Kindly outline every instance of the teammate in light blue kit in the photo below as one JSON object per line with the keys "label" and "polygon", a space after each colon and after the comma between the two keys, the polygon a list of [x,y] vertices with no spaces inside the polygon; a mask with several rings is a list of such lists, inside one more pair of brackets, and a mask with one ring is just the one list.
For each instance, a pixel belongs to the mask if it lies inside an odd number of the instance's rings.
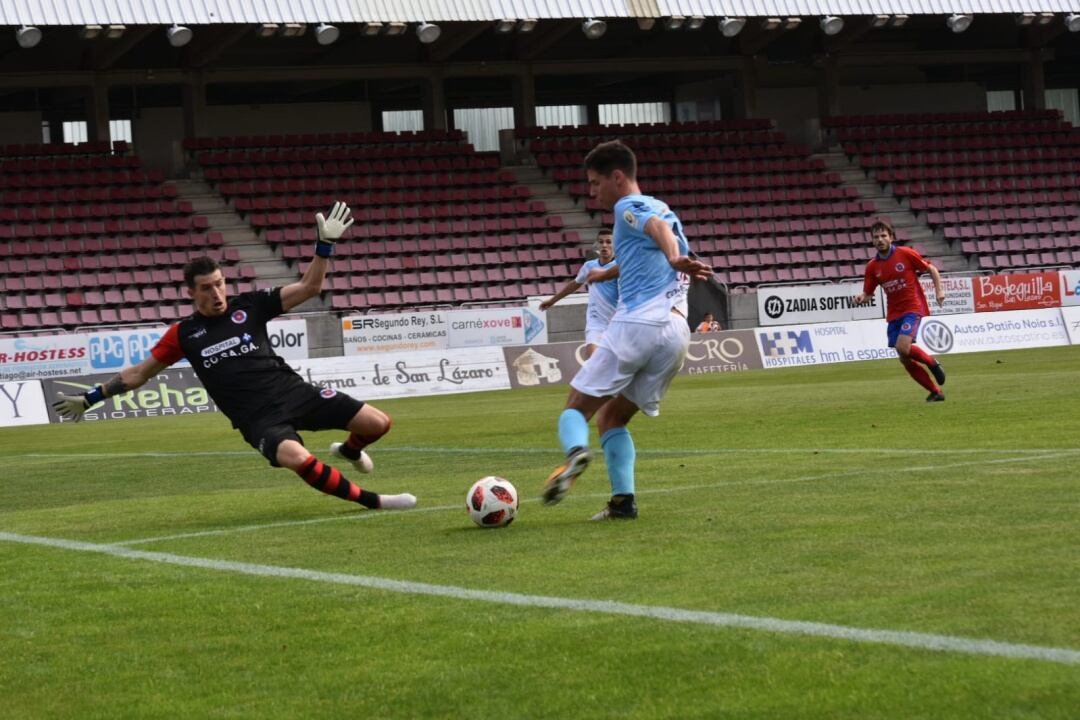
{"label": "teammate in light blue kit", "polygon": [[614,249],[617,264],[619,300],[616,310],[596,349],[572,381],[566,407],[558,421],[558,434],[567,460],[550,474],[542,492],[545,505],[561,502],[590,461],[588,421],[595,415],[612,489],[612,499],[592,520],[637,518],[634,472],[636,453],[627,425],[639,409],[649,416],[659,415],[659,402],[684,362],[691,334],[687,321],[687,292],[690,280],[710,278],[711,267],[691,257],[680,219],[661,201],[641,194],[636,178],[636,158],[630,149],[618,140],[599,144],[586,156],[585,167],[592,197],[615,214]]}
{"label": "teammate in light blue kit", "polygon": [[595,245],[599,258],[587,260],[582,266],[573,280],[568,282],[554,295],[540,304],[539,308],[544,312],[565,297],[587,285],[589,297],[586,313],[586,322],[585,337],[586,341],[585,358],[591,357],[616,308],[618,299],[618,284],[614,279],[605,281],[589,281],[589,275],[595,271],[609,270],[616,267],[614,260],[612,231],[605,228],[598,232]]}

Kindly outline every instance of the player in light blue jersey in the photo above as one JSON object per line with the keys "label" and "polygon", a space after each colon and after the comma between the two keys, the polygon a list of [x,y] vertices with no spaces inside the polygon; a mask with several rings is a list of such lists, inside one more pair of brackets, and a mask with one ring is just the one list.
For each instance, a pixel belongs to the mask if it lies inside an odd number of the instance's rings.
{"label": "player in light blue jersey", "polygon": [[659,414],[659,402],[684,362],[691,335],[687,320],[687,290],[691,279],[708,279],[712,273],[711,267],[689,256],[689,247],[680,221],[665,203],[641,193],[636,178],[636,156],[619,140],[599,144],[586,156],[585,167],[591,194],[604,209],[612,209],[615,219],[613,244],[618,275],[618,305],[596,349],[572,380],[566,408],[559,417],[558,435],[567,460],[550,474],[542,492],[545,505],[560,502],[591,460],[588,422],[595,414],[612,490],[611,500],[592,520],[637,518],[634,475],[636,450],[626,425],[639,410],[652,417]]}
{"label": "player in light blue jersey", "polygon": [[615,280],[599,281],[590,281],[589,276],[594,271],[615,268],[612,230],[605,228],[598,232],[595,245],[599,258],[587,260],[581,267],[574,279],[569,281],[554,295],[540,304],[540,309],[545,311],[565,297],[575,292],[583,286],[587,286],[589,298],[586,313],[586,323],[585,336],[586,342],[585,359],[592,355],[616,308],[618,297],[618,285]]}

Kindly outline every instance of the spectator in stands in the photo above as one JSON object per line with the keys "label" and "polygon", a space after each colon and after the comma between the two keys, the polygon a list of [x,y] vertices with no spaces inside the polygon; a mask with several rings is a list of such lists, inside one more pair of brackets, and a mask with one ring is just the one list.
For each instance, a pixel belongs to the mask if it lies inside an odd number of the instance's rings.
{"label": "spectator in stands", "polygon": [[565,410],[558,419],[558,435],[567,460],[552,472],[544,486],[543,502],[550,505],[561,501],[591,460],[588,423],[595,413],[612,489],[611,501],[592,520],[637,518],[638,512],[635,500],[635,446],[626,425],[640,409],[650,416],[657,415],[661,398],[684,362],[690,338],[687,316],[687,290],[691,279],[707,279],[712,273],[710,266],[689,257],[689,247],[680,221],[664,202],[642,194],[636,179],[637,162],[633,151],[618,140],[599,144],[586,156],[585,165],[591,196],[597,198],[602,209],[615,215],[614,237],[619,273],[619,296],[617,308],[595,351],[573,379]]}
{"label": "spectator in stands", "polygon": [[583,286],[587,286],[589,296],[586,314],[585,338],[586,342],[585,357],[591,356],[613,313],[618,302],[618,284],[616,280],[590,280],[590,274],[595,270],[608,270],[615,267],[613,247],[613,235],[610,229],[605,228],[598,231],[595,246],[598,257],[587,261],[582,265],[574,279],[569,281],[554,295],[540,304],[540,309],[545,311],[568,295],[575,292]]}
{"label": "spectator in stands", "polygon": [[350,433],[345,442],[331,444],[330,453],[350,461],[357,471],[368,474],[374,466],[364,449],[389,431],[392,420],[382,411],[334,390],[307,383],[272,350],[267,334],[267,322],[320,293],[334,245],[353,222],[348,205],[335,203],[327,219],[317,213],[318,237],[312,262],[299,281],[280,287],[242,293],[230,300],[226,298],[226,283],[218,263],[210,257],[197,257],[184,267],[184,278],[196,312],[171,326],[143,362],[124,369],[106,383],[75,397],[61,394],[53,406],[59,416],[79,421],[88,409],[105,399],[139,387],[177,361],[187,357],[210,396],[248,442],[267,458],[272,466],[290,468],[316,490],[374,509],[408,509],[417,503],[413,494],[381,495],[362,489],[345,478],[337,469],[321,462],[306,449],[297,430],[345,429]]}
{"label": "spectator in stands", "polygon": [[887,334],[889,347],[895,348],[901,362],[911,377],[929,392],[926,402],[940,402],[946,400],[939,386],[945,383],[945,371],[937,360],[914,344],[921,319],[931,313],[918,276],[928,271],[933,281],[936,300],[940,307],[944,302],[945,296],[938,269],[914,249],[895,245],[895,233],[888,220],[878,219],[871,227],[870,232],[872,243],[877,252],[866,266],[863,291],[853,299],[859,305],[869,302],[876,288],[881,286],[886,297],[888,329]]}
{"label": "spectator in stands", "polygon": [[716,332],[721,330],[720,322],[716,321],[712,313],[705,313],[704,317],[697,327],[696,332],[701,333]]}

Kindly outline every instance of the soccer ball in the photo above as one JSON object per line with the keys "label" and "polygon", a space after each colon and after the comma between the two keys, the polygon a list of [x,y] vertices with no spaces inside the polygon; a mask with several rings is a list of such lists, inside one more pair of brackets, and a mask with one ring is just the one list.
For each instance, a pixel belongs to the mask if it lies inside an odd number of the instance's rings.
{"label": "soccer ball", "polygon": [[503,477],[489,476],[479,480],[470,488],[466,497],[466,508],[472,520],[478,525],[485,528],[503,527],[509,525],[515,517],[519,506],[518,494],[514,486]]}

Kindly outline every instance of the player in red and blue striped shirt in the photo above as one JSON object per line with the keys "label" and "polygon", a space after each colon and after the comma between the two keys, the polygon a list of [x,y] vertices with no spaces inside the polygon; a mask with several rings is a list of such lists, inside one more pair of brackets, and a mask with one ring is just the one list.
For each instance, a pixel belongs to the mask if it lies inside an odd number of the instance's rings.
{"label": "player in red and blue striped shirt", "polygon": [[855,304],[863,304],[869,300],[877,286],[882,287],[886,297],[888,329],[888,345],[896,350],[900,361],[914,380],[930,391],[926,402],[938,402],[946,400],[939,386],[945,382],[945,373],[940,363],[925,351],[914,344],[921,319],[930,314],[929,306],[917,276],[928,271],[934,283],[935,298],[939,305],[944,303],[945,297],[939,270],[914,249],[894,245],[895,233],[888,221],[878,220],[870,227],[871,239],[877,253],[867,264],[863,292],[854,298]]}

